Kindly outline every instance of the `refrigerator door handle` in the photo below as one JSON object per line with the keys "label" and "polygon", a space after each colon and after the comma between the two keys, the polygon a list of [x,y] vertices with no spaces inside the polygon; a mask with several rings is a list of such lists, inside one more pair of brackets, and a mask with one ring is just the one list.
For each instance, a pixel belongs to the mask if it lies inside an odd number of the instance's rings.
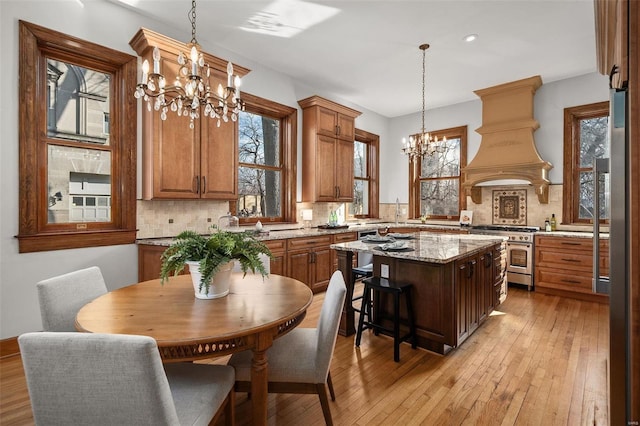
{"label": "refrigerator door handle", "polygon": [[593,200],[593,266],[592,289],[593,293],[609,294],[609,277],[604,277],[600,276],[600,228],[600,175],[609,173],[609,158],[594,158],[593,165],[593,179],[594,183]]}

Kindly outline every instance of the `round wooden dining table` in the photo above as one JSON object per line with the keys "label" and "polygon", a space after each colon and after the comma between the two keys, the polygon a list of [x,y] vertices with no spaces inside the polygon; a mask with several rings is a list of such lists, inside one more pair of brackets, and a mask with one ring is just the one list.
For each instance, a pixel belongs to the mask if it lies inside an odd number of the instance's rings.
{"label": "round wooden dining table", "polygon": [[195,298],[190,274],[172,277],[163,285],[160,280],[146,281],[112,291],[90,302],[80,309],[76,317],[76,329],[83,332],[146,335],[155,339],[164,362],[188,361],[221,356],[245,350],[253,350],[251,381],[253,424],[266,425],[268,384],[267,377],[268,361],[266,352],[274,340],[299,325],[304,317],[313,297],[310,288],[299,280],[272,274],[267,277],[249,273],[245,276],[240,272],[232,274],[229,294],[223,298],[204,300]]}

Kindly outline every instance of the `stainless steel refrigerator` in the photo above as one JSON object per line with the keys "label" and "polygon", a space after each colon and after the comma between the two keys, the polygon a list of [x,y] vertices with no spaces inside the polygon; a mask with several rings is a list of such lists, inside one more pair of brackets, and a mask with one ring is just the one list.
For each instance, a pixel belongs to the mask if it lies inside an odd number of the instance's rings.
{"label": "stainless steel refrigerator", "polygon": [[[629,185],[631,168],[629,152],[628,121],[628,97],[627,90],[611,89],[610,97],[609,138],[609,157],[594,161],[594,265],[593,288],[596,292],[610,294],[610,313],[609,388],[610,392],[609,403],[610,424],[626,424],[631,415],[631,403],[630,380],[631,376],[630,283],[629,269],[630,253],[630,224]],[[610,272],[608,277],[600,276],[599,261],[599,241],[600,237],[599,218],[601,200],[606,204],[604,210],[608,211],[610,220],[609,241]]]}

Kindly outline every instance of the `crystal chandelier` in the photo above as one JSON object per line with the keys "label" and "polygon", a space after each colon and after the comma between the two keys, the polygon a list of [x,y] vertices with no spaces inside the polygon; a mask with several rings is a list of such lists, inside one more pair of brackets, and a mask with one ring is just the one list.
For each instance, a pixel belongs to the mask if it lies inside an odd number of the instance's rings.
{"label": "crystal chandelier", "polygon": [[194,127],[193,120],[199,118],[201,110],[204,115],[218,120],[218,127],[221,120],[228,123],[229,117],[236,122],[238,113],[244,109],[244,103],[240,98],[240,77],[234,74],[232,62],[227,63],[227,84],[226,88],[219,84],[214,92],[209,81],[212,70],[209,64],[204,62],[204,58],[196,39],[196,1],[192,0],[192,6],[189,16],[192,28],[192,41],[187,45],[190,49],[189,57],[181,51],[176,59],[180,67],[173,85],[167,85],[165,76],[160,72],[160,52],[157,46],[153,48],[153,72],[149,74],[149,62],[145,59],[142,65],[142,82],[136,85],[135,98],[146,100],[148,110],[153,109],[160,112],[161,119],[166,120],[168,111],[171,110],[181,116],[188,116],[190,120],[190,128]]}
{"label": "crystal chandelier", "polygon": [[430,156],[437,152],[441,152],[444,147],[437,143],[446,141],[446,136],[440,141],[425,131],[425,72],[426,68],[425,66],[426,50],[431,46],[428,44],[423,44],[418,47],[423,52],[422,71],[422,122],[421,133],[409,137],[409,142],[404,137],[402,151],[409,156],[410,160],[412,160],[416,157],[422,157],[426,155]]}

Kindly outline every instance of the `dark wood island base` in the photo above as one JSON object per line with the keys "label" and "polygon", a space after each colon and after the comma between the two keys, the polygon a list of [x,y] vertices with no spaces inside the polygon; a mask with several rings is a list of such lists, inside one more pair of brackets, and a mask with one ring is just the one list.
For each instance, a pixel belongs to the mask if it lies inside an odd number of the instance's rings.
{"label": "dark wood island base", "polygon": [[[413,258],[366,250],[358,250],[357,242],[340,244],[333,246],[337,250],[338,266],[347,281],[347,295],[342,315],[339,331],[340,335],[349,336],[355,333],[354,311],[351,302],[353,294],[352,270],[354,251],[368,251],[373,253],[374,276],[382,276],[382,271],[388,269],[388,279],[398,282],[409,283],[413,285],[411,292],[417,336],[417,346],[444,355],[461,344],[487,319],[489,315],[506,297],[505,264],[504,242],[489,239],[479,248],[470,248],[465,251],[460,249],[457,255],[447,258],[445,253],[440,259],[416,258],[419,253],[413,253]],[[390,316],[393,311],[391,297],[382,296],[374,303],[382,317]],[[420,245],[435,243],[422,235],[416,241],[416,251],[420,252]],[[406,317],[406,311],[403,306],[400,317]],[[390,325],[389,320],[382,319],[382,325]]]}

